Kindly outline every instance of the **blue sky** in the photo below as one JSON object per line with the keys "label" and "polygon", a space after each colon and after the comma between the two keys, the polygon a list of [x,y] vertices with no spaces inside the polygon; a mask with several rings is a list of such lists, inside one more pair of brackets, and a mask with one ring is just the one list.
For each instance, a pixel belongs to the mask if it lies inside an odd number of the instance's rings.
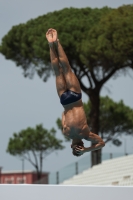
{"label": "blue sky", "polygon": [[[57,118],[61,116],[63,109],[56,94],[55,81],[54,77],[50,78],[47,83],[43,83],[36,75],[32,80],[23,77],[23,71],[19,68],[17,68],[13,62],[5,59],[3,55],[0,55],[0,133],[1,137],[0,144],[0,166],[3,166],[3,170],[17,170],[21,169],[21,160],[6,153],[6,150],[9,138],[14,132],[18,132],[23,129],[25,129],[29,126],[34,127],[38,124],[42,123],[45,128],[49,129],[56,126],[55,122]],[[0,40],[10,30],[12,26],[20,23],[24,23],[30,19],[35,18],[44,14],[67,7],[75,7],[79,8],[84,7],[101,7],[106,6],[113,7],[117,7],[124,4],[131,4],[133,2],[128,0],[111,0],[113,1],[105,0],[98,1],[88,0],[81,1],[76,0],[70,1],[72,0],[63,1],[59,0],[55,1],[51,0],[47,1],[43,0],[14,0],[10,1],[6,0],[0,0],[0,23],[1,27],[0,32]],[[125,104],[133,108],[133,95],[128,88],[130,88],[133,84],[133,72],[130,72],[130,76],[126,76],[122,75],[116,79],[110,79],[103,88],[101,92],[102,96],[108,95],[115,101],[123,100]],[[71,155],[70,143],[66,143],[66,148],[61,152],[51,154],[44,162],[44,171],[55,171],[70,163],[77,161],[78,158]],[[124,145],[118,149],[108,144],[103,150],[103,152],[124,152]],[[133,145],[132,138],[127,138],[127,152],[133,152]],[[25,164],[25,169],[35,169],[27,162]],[[83,101],[86,102],[89,98],[83,93]],[[58,130],[57,137],[62,138],[61,134]],[[85,144],[89,146],[90,143]],[[110,92],[107,92],[109,88]]]}

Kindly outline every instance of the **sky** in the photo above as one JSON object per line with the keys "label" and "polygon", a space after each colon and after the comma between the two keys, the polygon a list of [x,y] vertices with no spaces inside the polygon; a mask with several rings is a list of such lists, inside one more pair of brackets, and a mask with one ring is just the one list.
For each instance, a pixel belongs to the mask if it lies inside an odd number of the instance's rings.
{"label": "sky", "polygon": [[[21,170],[22,164],[21,159],[12,156],[5,152],[6,150],[9,139],[15,131],[17,133],[23,129],[29,127],[34,127],[38,124],[42,123],[44,128],[49,129],[52,127],[57,128],[55,121],[59,116],[60,118],[63,111],[63,108],[56,93],[55,78],[51,77],[45,84],[36,74],[32,80],[23,77],[23,71],[19,68],[16,67],[14,62],[5,59],[3,55],[0,54],[0,137],[0,164],[3,168],[3,171],[12,170]],[[51,0],[48,1],[44,0],[0,0],[0,41],[5,34],[10,30],[12,26],[24,23],[32,18],[33,19],[44,14],[68,7],[82,8],[83,7],[99,8],[106,6],[116,8],[124,4],[132,4],[133,1],[129,0],[111,0],[113,1],[105,0],[82,0],[84,1],[76,0],[66,0],[68,1],[59,0],[55,1]],[[126,76],[122,75],[116,79],[110,79],[103,88],[101,92],[102,96],[108,95],[115,101],[123,100],[125,104],[133,108],[133,95],[128,88],[131,88],[133,84],[133,72],[129,72],[131,74]],[[45,171],[52,172],[56,171],[69,164],[77,161],[81,158],[74,157],[71,153],[70,142],[63,144],[67,147],[62,151],[55,152],[48,156],[44,162],[43,169]],[[107,144],[103,149],[103,153],[117,152],[124,153],[126,144],[126,149],[127,153],[133,153],[133,139],[130,137],[126,139],[122,139],[124,143],[120,148]],[[25,161],[25,170],[34,169],[32,165]],[[88,98],[83,92],[83,102],[87,102]],[[63,139],[60,131],[57,131],[57,137]],[[89,146],[91,144],[89,143],[84,143]],[[86,154],[81,157],[87,156]]]}

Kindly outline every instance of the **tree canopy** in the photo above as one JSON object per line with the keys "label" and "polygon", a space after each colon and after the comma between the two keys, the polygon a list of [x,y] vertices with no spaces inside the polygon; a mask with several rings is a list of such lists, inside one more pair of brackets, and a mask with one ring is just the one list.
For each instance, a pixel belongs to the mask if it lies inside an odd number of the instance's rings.
{"label": "tree canopy", "polygon": [[27,129],[23,130],[22,130],[18,133],[14,133],[12,138],[9,139],[8,147],[7,148],[7,152],[14,156],[19,156],[27,160],[34,166],[36,170],[38,175],[38,180],[41,176],[43,164],[43,159],[51,153],[56,150],[60,150],[64,148],[64,147],[62,144],[62,140],[57,139],[55,136],[56,131],[55,130],[54,128],[48,131],[40,124],[33,128],[28,127]]}
{"label": "tree canopy", "polygon": [[[0,48],[0,52],[8,59],[15,61],[17,65],[23,68],[25,76],[29,76],[32,77],[35,71],[46,80],[51,74],[48,46],[45,36],[47,29],[51,27],[56,29],[59,33],[59,38],[63,46],[71,64],[77,75],[80,78],[87,75],[91,87],[94,81],[103,79],[112,72],[111,74],[121,68],[130,67],[132,68],[133,40],[132,34],[133,30],[133,5],[121,6],[117,9],[113,9],[106,7],[99,9],[84,8],[80,9],[74,8],[66,8],[62,10],[53,12],[28,21],[26,24],[21,24],[12,27],[8,34],[3,37]],[[94,79],[89,75],[93,72]],[[103,73],[101,73],[101,68],[103,68]]]}

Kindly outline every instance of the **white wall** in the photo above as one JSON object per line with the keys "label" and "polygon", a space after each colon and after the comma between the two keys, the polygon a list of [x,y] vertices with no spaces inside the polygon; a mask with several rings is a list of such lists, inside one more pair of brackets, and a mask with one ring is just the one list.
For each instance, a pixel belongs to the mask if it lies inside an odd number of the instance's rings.
{"label": "white wall", "polygon": [[133,187],[118,187],[120,186],[114,187],[108,186],[104,187],[100,186],[68,186],[48,185],[0,185],[0,200],[100,200],[124,200],[128,199],[129,200],[133,200]]}

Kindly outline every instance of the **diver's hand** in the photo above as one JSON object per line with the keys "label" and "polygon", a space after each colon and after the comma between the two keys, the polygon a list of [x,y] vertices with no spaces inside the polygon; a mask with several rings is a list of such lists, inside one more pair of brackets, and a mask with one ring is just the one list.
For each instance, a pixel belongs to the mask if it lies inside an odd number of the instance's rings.
{"label": "diver's hand", "polygon": [[83,155],[86,151],[85,152],[86,148],[82,146],[78,146],[75,148],[75,152],[76,151],[78,155]]}

